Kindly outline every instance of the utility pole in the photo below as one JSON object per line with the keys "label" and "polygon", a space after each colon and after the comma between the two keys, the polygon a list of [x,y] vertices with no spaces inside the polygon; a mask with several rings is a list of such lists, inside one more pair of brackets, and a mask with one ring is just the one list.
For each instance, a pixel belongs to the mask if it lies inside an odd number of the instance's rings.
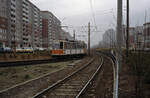
{"label": "utility pole", "polygon": [[76,36],[75,31],[74,29],[73,32],[74,34],[73,35],[74,41],[76,38],[75,34]]}
{"label": "utility pole", "polygon": [[[147,33],[147,29],[144,30],[146,30],[144,36],[145,34],[144,39],[144,48],[143,48],[144,50],[147,46],[146,42],[147,38],[146,39]],[[147,21],[147,10],[145,10],[145,24]]]}
{"label": "utility pole", "polygon": [[117,50],[119,51],[116,51],[117,55],[116,56],[116,63],[114,77],[114,81],[115,79],[114,83],[114,87],[113,98],[118,98],[119,89],[118,91],[119,85],[119,74],[120,70],[122,63],[121,65],[122,61],[122,49],[121,51],[122,43],[122,36],[123,38],[122,33],[122,10],[123,8],[122,7],[123,3],[122,5],[123,1],[121,0],[117,0]]}
{"label": "utility pole", "polygon": [[[121,39],[123,38],[122,31],[122,18],[123,20],[122,15],[122,10],[123,8],[122,7],[123,3],[122,5],[123,1],[124,0],[118,0],[118,4],[117,17],[117,44],[118,48],[117,46],[118,50],[118,53],[117,57],[120,63],[121,63],[122,57],[122,48],[121,50],[123,40]],[[121,67],[121,64],[119,64],[119,67]]]}
{"label": "utility pole", "polygon": [[90,34],[91,30],[90,25],[90,21],[88,24],[88,54],[90,57]]}
{"label": "utility pole", "polygon": [[126,56],[128,59],[129,53],[129,0],[127,0],[127,22],[126,35]]}

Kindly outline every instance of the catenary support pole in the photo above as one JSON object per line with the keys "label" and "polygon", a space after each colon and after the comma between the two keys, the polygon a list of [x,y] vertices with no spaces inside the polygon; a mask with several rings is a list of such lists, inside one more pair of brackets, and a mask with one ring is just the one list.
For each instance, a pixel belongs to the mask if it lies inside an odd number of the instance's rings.
{"label": "catenary support pole", "polygon": [[121,51],[122,43],[122,37],[123,39],[122,30],[122,10],[123,8],[122,7],[123,3],[122,5],[123,1],[121,0],[117,0],[117,50],[119,50],[115,52],[117,53],[116,57],[117,61],[116,59],[116,73],[115,71],[116,75],[115,78],[116,78],[114,82],[115,82],[114,85],[115,83],[114,88],[114,93],[113,98],[118,98],[119,92],[118,88],[119,90],[119,73],[121,68],[122,62],[122,49]]}
{"label": "catenary support pole", "polygon": [[129,51],[129,0],[127,0],[127,22],[126,35],[126,56],[128,59]]}
{"label": "catenary support pole", "polygon": [[90,31],[91,33],[90,25],[90,21],[88,24],[88,54],[90,57]]}
{"label": "catenary support pole", "polygon": [[76,38],[76,34],[74,33],[76,33],[74,29],[73,32],[74,34],[73,35],[74,41]]}

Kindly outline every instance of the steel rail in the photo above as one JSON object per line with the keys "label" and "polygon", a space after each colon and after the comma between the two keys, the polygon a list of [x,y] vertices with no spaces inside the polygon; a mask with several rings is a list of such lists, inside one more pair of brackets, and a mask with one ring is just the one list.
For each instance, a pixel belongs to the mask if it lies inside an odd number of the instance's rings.
{"label": "steel rail", "polygon": [[97,70],[96,71],[91,78],[83,88],[76,97],[76,98],[80,98],[91,84],[91,82],[95,79],[97,75],[100,71],[100,68],[101,70],[103,63],[104,65],[104,61],[102,57],[101,58],[102,62],[101,63]]}
{"label": "steel rail", "polygon": [[100,53],[104,54],[107,58],[111,60],[113,65],[112,68],[113,66],[113,77],[114,75],[113,80],[114,80],[113,87],[113,98],[119,97],[118,96],[119,86],[118,88],[119,84],[119,66],[118,62],[120,61],[118,61],[116,56],[112,53],[108,53],[100,52]]}
{"label": "steel rail", "polygon": [[49,90],[53,89],[54,88],[58,85],[67,80],[67,79],[71,79],[69,78],[75,75],[75,74],[79,72],[85,68],[93,62],[94,62],[95,58],[93,58],[93,59],[89,61],[89,62],[79,69],[66,77],[63,79],[58,81],[52,85],[38,93],[32,97],[30,98],[36,98],[40,96]]}

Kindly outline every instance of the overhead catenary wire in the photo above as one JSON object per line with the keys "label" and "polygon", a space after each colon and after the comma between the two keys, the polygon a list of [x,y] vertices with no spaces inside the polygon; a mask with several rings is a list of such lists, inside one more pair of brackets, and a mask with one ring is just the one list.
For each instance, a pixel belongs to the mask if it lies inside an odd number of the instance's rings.
{"label": "overhead catenary wire", "polygon": [[93,4],[92,0],[89,0],[90,4],[90,7],[93,19],[94,24],[95,26],[96,31],[97,30],[97,26],[95,14],[93,6]]}

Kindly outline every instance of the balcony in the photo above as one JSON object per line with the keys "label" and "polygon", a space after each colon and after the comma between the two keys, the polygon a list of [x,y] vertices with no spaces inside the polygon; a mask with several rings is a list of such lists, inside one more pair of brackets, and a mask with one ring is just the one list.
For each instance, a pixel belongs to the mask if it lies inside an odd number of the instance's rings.
{"label": "balcony", "polygon": [[16,5],[16,1],[15,0],[11,0],[11,3],[14,5]]}
{"label": "balcony", "polygon": [[23,8],[23,13],[29,14],[29,9]]}
{"label": "balcony", "polygon": [[16,6],[12,4],[11,4],[10,8],[14,10],[16,10]]}
{"label": "balcony", "polygon": [[23,12],[23,16],[28,17],[28,13],[24,11]]}
{"label": "balcony", "polygon": [[13,17],[17,16],[16,15],[16,12],[15,11],[11,11],[12,18]]}
{"label": "balcony", "polygon": [[29,6],[28,0],[22,0],[23,2],[24,7],[25,6]]}

